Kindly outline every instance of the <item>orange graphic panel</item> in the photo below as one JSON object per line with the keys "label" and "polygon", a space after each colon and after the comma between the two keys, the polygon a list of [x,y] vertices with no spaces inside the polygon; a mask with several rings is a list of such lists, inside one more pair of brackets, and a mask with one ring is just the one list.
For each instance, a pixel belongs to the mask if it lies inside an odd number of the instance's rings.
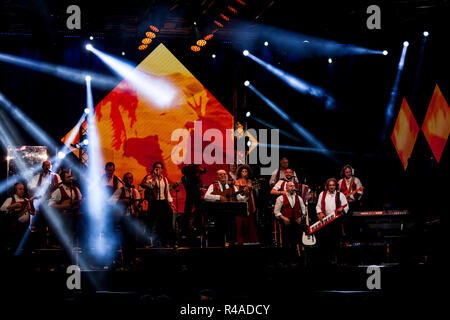
{"label": "orange graphic panel", "polygon": [[[195,134],[201,134],[211,128],[217,129],[225,136],[222,144],[218,142],[202,142],[201,150],[212,143],[226,146],[225,137],[226,129],[233,129],[233,117],[162,43],[156,48],[135,68],[169,82],[177,89],[178,93],[170,106],[162,109],[148,101],[128,82],[124,80],[95,107],[96,118],[105,163],[112,160],[116,166],[116,175],[121,177],[126,171],[131,171],[134,176],[134,184],[138,185],[145,175],[150,172],[155,161],[163,162],[166,174],[170,182],[180,181],[182,164],[177,165],[171,161],[171,154],[178,141],[171,141],[172,132],[177,129],[184,128],[193,136],[194,121],[202,121],[202,132]],[[224,164],[215,164],[207,166],[207,172],[203,178],[204,184],[208,184],[215,179],[215,171],[224,168]],[[184,191],[181,187],[178,196],[179,212],[184,205]],[[190,151],[183,156],[188,157],[193,154],[194,146],[192,142]],[[234,151],[220,149],[225,162],[225,153]]]}
{"label": "orange graphic panel", "polygon": [[405,170],[408,165],[408,161],[412,153],[414,145],[417,139],[417,136],[419,131],[419,127],[411,111],[405,98],[404,98],[397,118],[391,138]]}
{"label": "orange graphic panel", "polygon": [[427,113],[422,126],[422,130],[438,163],[439,163],[441,157],[449,135],[450,133],[450,109],[437,84],[429,105]]}

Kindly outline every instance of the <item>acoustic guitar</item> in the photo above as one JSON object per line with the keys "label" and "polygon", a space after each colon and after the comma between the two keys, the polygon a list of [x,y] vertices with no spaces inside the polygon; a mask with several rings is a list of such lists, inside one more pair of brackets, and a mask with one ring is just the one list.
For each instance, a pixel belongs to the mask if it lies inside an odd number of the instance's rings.
{"label": "acoustic guitar", "polygon": [[[225,199],[226,202],[230,201],[234,201],[238,200],[236,198],[238,194],[243,194],[244,192],[244,190],[235,191],[233,187],[229,187],[229,188],[222,191],[220,190],[216,190],[211,193],[213,195],[217,195],[225,197],[226,201]],[[221,201],[223,200],[219,200],[217,201]]]}

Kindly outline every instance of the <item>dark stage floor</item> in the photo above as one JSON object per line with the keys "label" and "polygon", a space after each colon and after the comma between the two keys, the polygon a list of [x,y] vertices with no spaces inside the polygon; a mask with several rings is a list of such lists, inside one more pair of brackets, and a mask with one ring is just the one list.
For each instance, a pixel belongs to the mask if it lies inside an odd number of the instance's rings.
{"label": "dark stage floor", "polygon": [[[142,311],[154,318],[200,319],[204,318],[239,319],[244,314],[225,313],[225,307],[230,312],[238,312],[249,305],[246,316],[260,319],[277,318],[294,315],[296,319],[304,315],[331,312],[337,315],[353,315],[362,308],[371,313],[400,311],[407,305],[425,309],[428,303],[435,304],[436,300],[443,297],[436,289],[441,285],[443,276],[433,262],[404,261],[380,264],[380,289],[368,289],[367,282],[372,273],[367,273],[367,265],[349,263],[347,258],[346,264],[331,264],[312,249],[298,257],[291,251],[278,248],[264,248],[255,246],[225,248],[137,249],[137,265],[128,271],[117,267],[107,269],[97,266],[81,272],[81,289],[68,290],[66,283],[71,274],[65,273],[70,261],[62,250],[36,250],[31,255],[6,258],[2,264],[1,280],[5,306],[23,303],[25,298],[27,307],[32,305],[46,309],[49,315],[53,315],[54,306],[63,306],[69,310],[82,310],[86,307],[94,307],[97,311],[106,308],[110,311],[117,308],[131,312]],[[210,316],[197,314],[183,315],[187,307],[214,306],[216,311]],[[270,305],[267,315],[256,315],[254,307]]]}

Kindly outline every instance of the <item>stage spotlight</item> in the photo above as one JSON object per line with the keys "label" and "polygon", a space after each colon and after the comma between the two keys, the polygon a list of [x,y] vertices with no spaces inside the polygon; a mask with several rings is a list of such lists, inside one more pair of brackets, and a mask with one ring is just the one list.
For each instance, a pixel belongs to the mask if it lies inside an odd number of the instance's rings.
{"label": "stage spotlight", "polygon": [[85,78],[86,81],[91,81],[92,77],[91,79],[91,76],[87,75]]}
{"label": "stage spotlight", "polygon": [[90,44],[88,44],[85,46],[86,50],[91,51],[93,48],[94,47]]}
{"label": "stage spotlight", "polygon": [[266,40],[264,43],[264,47],[265,45],[267,47],[269,44]]}
{"label": "stage spotlight", "polygon": [[249,86],[250,84],[250,83],[247,79],[244,83],[245,86]]}
{"label": "stage spotlight", "polygon": [[251,112],[249,110],[246,114],[246,117],[250,117],[251,116]]}
{"label": "stage spotlight", "polygon": [[178,93],[178,89],[173,83],[162,77],[145,72],[141,70],[127,61],[101,51],[94,47],[90,50],[109,68],[115,73],[127,80],[128,84],[134,87],[137,92],[142,94],[145,99],[155,105],[161,108],[165,108],[170,107],[175,98]]}
{"label": "stage spotlight", "polygon": [[93,38],[95,37],[91,36],[89,38],[91,41],[95,39]]}
{"label": "stage spotlight", "polygon": [[424,31],[423,34],[426,38],[427,37],[429,36],[429,32],[428,31]]}
{"label": "stage spotlight", "polygon": [[329,64],[332,64],[333,62],[332,58],[329,58],[328,61]]}
{"label": "stage spotlight", "polygon": [[307,40],[304,40],[303,43],[307,44],[311,43]]}
{"label": "stage spotlight", "polygon": [[89,140],[88,139],[84,139],[82,143],[85,145],[88,145],[89,144]]}
{"label": "stage spotlight", "polygon": [[406,40],[403,44],[404,47],[408,47],[409,46],[409,42],[407,41]]}
{"label": "stage spotlight", "polygon": [[252,143],[251,141],[248,141],[247,144],[248,147],[251,147]]}
{"label": "stage spotlight", "polygon": [[214,54],[212,54],[212,58],[216,58],[216,55]]}
{"label": "stage spotlight", "polygon": [[89,108],[85,108],[84,111],[85,114],[89,114],[90,111]]}
{"label": "stage spotlight", "polygon": [[65,154],[64,152],[60,151],[58,153],[58,158],[60,159],[64,159],[66,155]]}
{"label": "stage spotlight", "polygon": [[120,54],[123,56],[125,56],[125,52],[124,51]]}
{"label": "stage spotlight", "polygon": [[384,56],[388,55],[388,51],[386,50],[384,50],[383,53],[383,55],[386,55]]}
{"label": "stage spotlight", "polygon": [[196,25],[198,24],[194,21],[193,24]]}
{"label": "stage spotlight", "polygon": [[249,52],[248,50],[244,50],[243,53],[244,56],[248,56]]}

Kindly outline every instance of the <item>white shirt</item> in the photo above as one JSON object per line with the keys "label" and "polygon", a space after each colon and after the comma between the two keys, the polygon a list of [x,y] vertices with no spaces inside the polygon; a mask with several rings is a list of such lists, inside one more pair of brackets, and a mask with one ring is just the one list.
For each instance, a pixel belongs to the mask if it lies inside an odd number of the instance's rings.
{"label": "white shirt", "polygon": [[[349,178],[350,179],[344,178],[345,179],[340,179],[338,183],[339,187],[340,190],[343,182],[344,181],[345,181],[347,189],[348,190],[350,190],[350,184],[352,177]],[[356,186],[356,189],[358,189],[361,187],[363,187],[361,181],[357,177],[353,177],[354,178],[354,182]],[[351,195],[349,198],[350,201],[354,201],[355,200],[354,195]],[[361,191],[358,191],[358,192],[362,197],[363,192],[362,189]],[[353,189],[352,191],[354,191]]]}
{"label": "white shirt", "polygon": [[[336,190],[334,193],[330,193],[327,191],[322,191],[319,196],[316,208],[317,215],[318,214],[322,212],[327,216],[335,212],[336,208],[336,202],[335,198],[336,194]],[[347,206],[342,210],[346,213],[349,209],[348,204],[345,196],[341,193],[338,194],[340,194],[340,198],[341,206],[347,204]],[[324,212],[322,208],[321,209],[322,199],[325,193],[325,200],[326,212]]]}
{"label": "white shirt", "polygon": [[[213,195],[212,193],[214,190],[214,184],[211,184],[208,189],[204,197],[205,200],[210,201],[220,201],[220,195]],[[238,195],[236,197],[238,201],[247,201],[247,197],[240,194],[236,194]],[[230,187],[227,182],[225,185],[225,190],[230,188]],[[221,183],[219,183],[220,189],[221,191],[225,191],[224,190]],[[234,187],[234,191],[236,192],[239,190],[238,189],[235,185]]]}
{"label": "white shirt", "polygon": [[[295,196],[299,199],[301,211],[301,215],[304,215],[306,211],[304,203],[301,197],[299,196],[295,193],[293,194],[287,193],[286,195],[289,201],[291,207],[292,209],[295,205]],[[274,213],[276,217],[280,217],[282,215],[281,211],[283,204],[283,195],[282,195],[277,198],[274,209]]]}
{"label": "white shirt", "polygon": [[[12,203],[12,197],[8,197],[0,208],[0,211],[8,213],[11,210],[8,210],[8,208]],[[30,220],[30,213],[31,213],[29,209],[25,209],[25,210],[24,214],[20,217],[19,216],[18,221],[22,223],[27,222]],[[18,197],[15,193],[13,196],[15,199],[16,203],[25,201],[25,199],[23,198]]]}
{"label": "white shirt", "polygon": [[168,192],[166,193],[168,194],[167,199],[168,203],[173,202],[173,198],[171,197],[170,190],[170,186],[168,183],[167,179],[164,177],[160,178],[162,179],[157,179],[155,175],[154,180],[152,175],[147,175],[141,184],[145,185],[151,189],[155,188],[159,188],[159,196],[157,191],[156,200],[166,200],[165,197],[165,192],[164,192],[166,184],[167,183]]}
{"label": "white shirt", "polygon": [[[62,186],[64,190],[70,198],[71,196],[72,200],[76,200],[76,192],[78,195],[78,200],[82,200],[82,195],[78,188],[74,186],[73,190],[66,186],[67,185],[62,184]],[[61,192],[59,188],[57,188],[52,194],[48,204],[50,206],[61,203]]]}
{"label": "white shirt", "polygon": [[[117,203],[119,200],[122,193],[122,190],[124,190],[124,196],[128,198],[139,199],[140,199],[140,195],[137,189],[133,188],[134,189],[131,189],[127,187],[121,187],[123,188],[118,188],[111,197],[112,202]],[[126,214],[128,215],[132,213],[134,213],[134,207],[133,205],[131,206],[127,206],[126,211],[127,209]]]}
{"label": "white shirt", "polygon": [[[103,177],[105,184],[105,186],[108,186],[112,188],[114,187],[114,175],[110,178],[109,179],[106,175]],[[117,184],[117,189],[119,189],[123,187],[124,186],[118,179]]]}
{"label": "white shirt", "polygon": [[[54,176],[56,176],[57,184],[61,183],[61,181],[62,181],[60,177],[57,173],[49,172],[46,174],[42,174],[41,186],[45,185],[50,186],[53,182]],[[32,178],[31,182],[27,185],[29,190],[30,190],[34,193],[39,188],[38,184],[41,172]],[[50,182],[46,180],[51,179]]]}
{"label": "white shirt", "polygon": [[[276,178],[278,170],[280,170],[280,172],[278,180],[281,180],[286,178],[285,174],[285,170],[281,169],[278,169],[273,172],[269,181],[269,184],[272,186],[276,184],[277,182]],[[298,183],[298,179],[296,175],[295,171],[293,171],[293,177],[294,181]]]}

